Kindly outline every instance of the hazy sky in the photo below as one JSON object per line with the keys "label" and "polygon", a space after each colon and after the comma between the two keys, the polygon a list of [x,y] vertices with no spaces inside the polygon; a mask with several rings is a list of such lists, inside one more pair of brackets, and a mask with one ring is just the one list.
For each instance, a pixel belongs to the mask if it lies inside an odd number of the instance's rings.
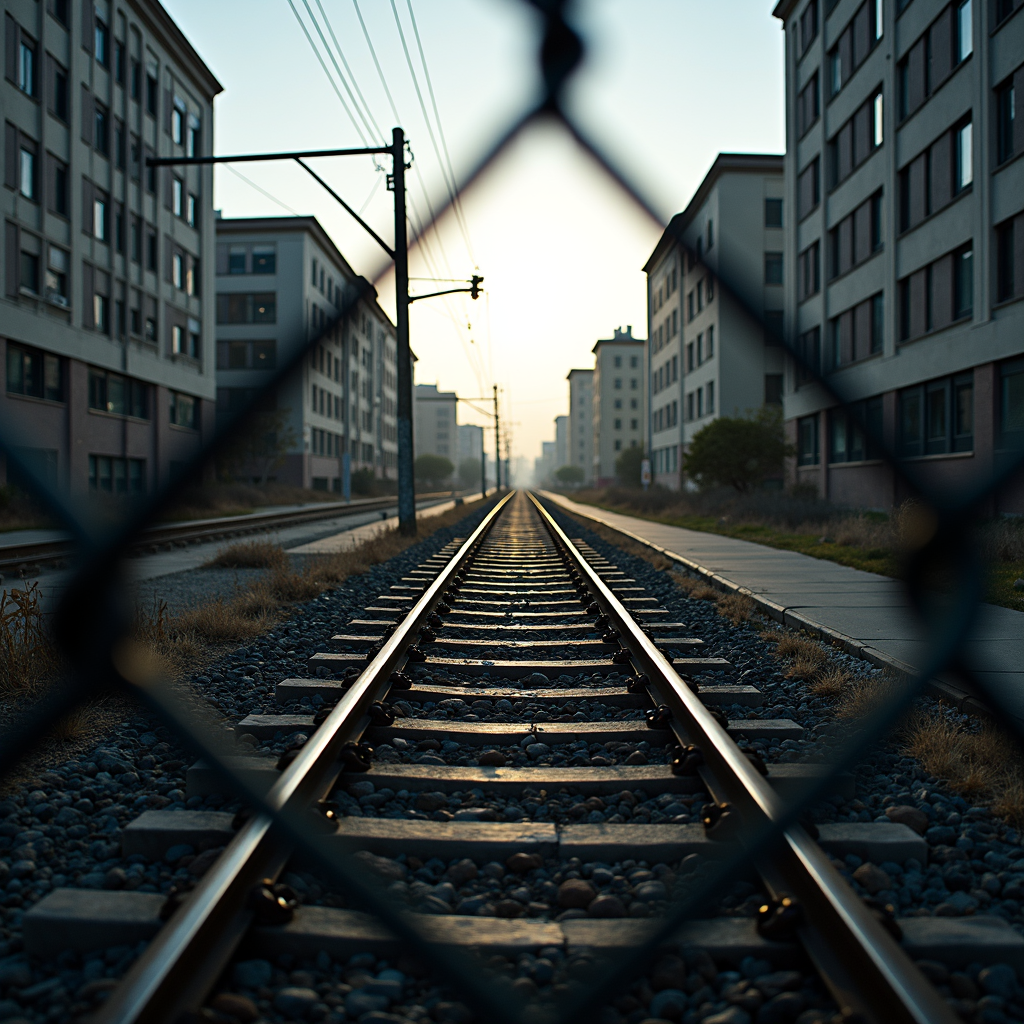
{"label": "hazy sky", "polygon": [[[286,0],[164,0],[164,4],[224,86],[215,108],[215,150],[220,153],[359,146],[389,137],[396,120],[357,16],[356,1],[415,158],[410,178],[413,225],[426,222],[447,196],[444,180],[409,69],[395,17],[397,10],[441,160],[446,146],[458,180],[537,93],[535,61],[539,22],[522,0],[411,0],[444,135],[439,133],[410,18],[410,0],[292,0],[353,117],[349,117]],[[465,232],[453,216],[444,217],[410,258],[413,276],[467,278],[477,269],[485,278],[485,297],[425,300],[412,306],[411,342],[419,359],[416,378],[471,397],[502,387],[504,415],[513,428],[513,453],[532,457],[553,434],[552,417],[567,411],[566,375],[570,368],[593,366],[592,345],[619,325],[633,324],[636,336],[646,336],[643,265],[662,231],[610,184],[563,134],[539,128],[521,139],[463,197]],[[572,87],[572,102],[580,120],[627,171],[666,221],[686,203],[719,151],[782,152],[784,145],[782,32],[766,0],[582,0],[574,17],[587,42],[587,58]],[[316,215],[357,271],[378,282],[383,306],[393,311],[393,289],[384,255],[338,205],[295,165],[246,165],[240,171],[276,199],[276,203],[226,168],[217,168],[215,204],[227,216],[280,215],[292,212]],[[318,171],[383,235],[393,237],[392,199],[370,158],[320,160]],[[356,97],[354,105],[309,15],[316,20]],[[467,407],[459,421],[482,422]],[[365,123],[353,112],[366,101]],[[428,282],[414,282],[414,289],[434,290]]]}

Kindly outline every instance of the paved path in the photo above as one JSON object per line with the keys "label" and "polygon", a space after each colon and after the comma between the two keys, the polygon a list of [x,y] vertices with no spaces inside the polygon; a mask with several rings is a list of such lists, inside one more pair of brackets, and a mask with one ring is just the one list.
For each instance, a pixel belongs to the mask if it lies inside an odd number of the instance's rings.
{"label": "paved path", "polygon": [[[576,503],[561,495],[544,492],[546,497],[572,511],[652,543],[723,586],[748,592],[769,614],[788,625],[824,634],[850,651],[881,665],[887,664],[913,671],[922,661],[927,643],[899,581],[795,552],[781,550],[738,539],[671,526]],[[1024,613],[984,604],[965,654],[965,661],[982,683],[999,697],[1000,703],[1024,725]],[[963,681],[950,672],[939,676],[939,689],[968,709],[972,701]]]}

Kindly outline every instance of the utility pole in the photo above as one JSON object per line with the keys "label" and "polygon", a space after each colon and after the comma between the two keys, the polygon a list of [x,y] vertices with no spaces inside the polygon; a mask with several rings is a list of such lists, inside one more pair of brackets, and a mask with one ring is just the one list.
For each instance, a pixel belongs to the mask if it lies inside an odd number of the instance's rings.
{"label": "utility pole", "polygon": [[413,537],[416,533],[413,433],[413,400],[412,367],[409,337],[408,251],[407,246],[404,135],[403,128],[394,127],[392,148],[393,166],[392,184],[394,195],[395,239],[394,248],[396,301],[397,421],[398,445],[398,508],[399,530],[402,535]]}
{"label": "utility pole", "polygon": [[496,472],[496,488],[499,492],[501,488],[501,464],[500,431],[498,405],[498,388],[496,384],[493,387],[494,418],[495,440]]}

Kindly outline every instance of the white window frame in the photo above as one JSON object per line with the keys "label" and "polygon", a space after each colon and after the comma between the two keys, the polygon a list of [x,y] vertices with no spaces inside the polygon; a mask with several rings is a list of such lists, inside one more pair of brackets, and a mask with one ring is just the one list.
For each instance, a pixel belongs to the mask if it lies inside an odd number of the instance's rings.
{"label": "white window frame", "polygon": [[35,169],[35,153],[25,148],[20,148],[19,163],[19,193],[26,198],[35,200],[35,184],[36,178]]}
{"label": "white window frame", "polygon": [[956,184],[958,194],[973,183],[973,122],[969,122],[956,131]]}
{"label": "white window frame", "polygon": [[97,240],[107,242],[107,205],[106,200],[98,198],[94,198],[93,203],[93,235]]}
{"label": "white window frame", "polygon": [[883,93],[880,91],[875,95],[873,103],[873,141],[876,148],[881,146],[884,141],[884,108]]}

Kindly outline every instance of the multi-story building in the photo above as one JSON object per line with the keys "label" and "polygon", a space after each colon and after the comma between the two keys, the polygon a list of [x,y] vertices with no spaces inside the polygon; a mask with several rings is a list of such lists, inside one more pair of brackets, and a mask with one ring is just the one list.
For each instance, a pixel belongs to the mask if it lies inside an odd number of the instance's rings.
{"label": "multi-story building", "polygon": [[644,267],[648,282],[649,448],[654,482],[675,490],[681,486],[681,458],[694,434],[719,415],[744,415],[766,403],[781,404],[784,362],[777,329],[783,306],[783,158],[774,154],[719,154],[685,210],[673,218]]}
{"label": "multi-story building", "polygon": [[484,430],[482,426],[470,424],[457,424],[458,448],[458,457],[456,461],[460,464],[465,460],[473,459],[479,465],[483,454]]}
{"label": "multi-story building", "polygon": [[632,337],[632,325],[616,329],[612,338],[598,340],[593,349],[595,360],[592,403],[593,455],[592,478],[598,487],[610,486],[616,479],[615,462],[624,449],[644,445],[646,431],[645,390],[646,367],[645,362],[646,340]]}
{"label": "multi-story building", "polygon": [[586,483],[593,479],[594,463],[593,384],[594,371],[590,369],[572,369],[567,376],[569,384],[569,408],[567,464],[578,466],[584,471]]}
{"label": "multi-story building", "polygon": [[564,415],[555,418],[555,445],[554,458],[556,471],[568,464],[568,416]]}
{"label": "multi-story building", "polygon": [[[6,75],[0,86],[0,110],[4,124],[4,288],[0,334],[7,380],[0,402],[6,437],[23,463],[70,492],[142,493],[166,484],[176,468],[194,456],[214,429],[213,244],[212,172],[210,167],[153,168],[145,158],[209,154],[213,141],[213,100],[222,87],[157,0],[86,0],[82,3],[7,1],[4,5]],[[17,462],[3,466],[8,479],[18,479]]]}
{"label": "multi-story building", "polygon": [[414,387],[414,450],[416,455],[431,454],[446,457],[457,467],[459,440],[457,424],[457,396],[455,392],[440,392],[436,384],[421,384]]}
{"label": "multi-story building", "polygon": [[[1024,84],[1024,19],[1020,0],[824,0],[781,0],[774,12],[784,22],[786,43],[786,330],[804,359],[787,372],[784,416],[798,453],[790,475],[837,502],[884,508],[901,501],[906,492],[868,438],[878,435],[932,485],[960,489],[987,478],[1024,438],[1024,123],[1016,110],[1016,93]],[[811,375],[813,369],[825,375],[868,427],[868,435]],[[1024,484],[1001,496],[1001,509],[1024,511]]]}
{"label": "multi-story building", "polygon": [[[217,384],[218,411],[230,415],[251,399],[274,371],[286,365],[323,333],[296,371],[278,387],[274,402],[283,436],[271,475],[278,481],[318,490],[345,491],[345,474],[367,469],[378,479],[397,479],[397,378],[395,330],[368,283],[357,276],[314,217],[218,219],[216,256]],[[256,476],[268,470],[256,459],[249,469]]]}
{"label": "multi-story building", "polygon": [[541,446],[541,455],[534,460],[534,483],[538,486],[547,486],[552,482],[556,468],[556,441],[542,441]]}

